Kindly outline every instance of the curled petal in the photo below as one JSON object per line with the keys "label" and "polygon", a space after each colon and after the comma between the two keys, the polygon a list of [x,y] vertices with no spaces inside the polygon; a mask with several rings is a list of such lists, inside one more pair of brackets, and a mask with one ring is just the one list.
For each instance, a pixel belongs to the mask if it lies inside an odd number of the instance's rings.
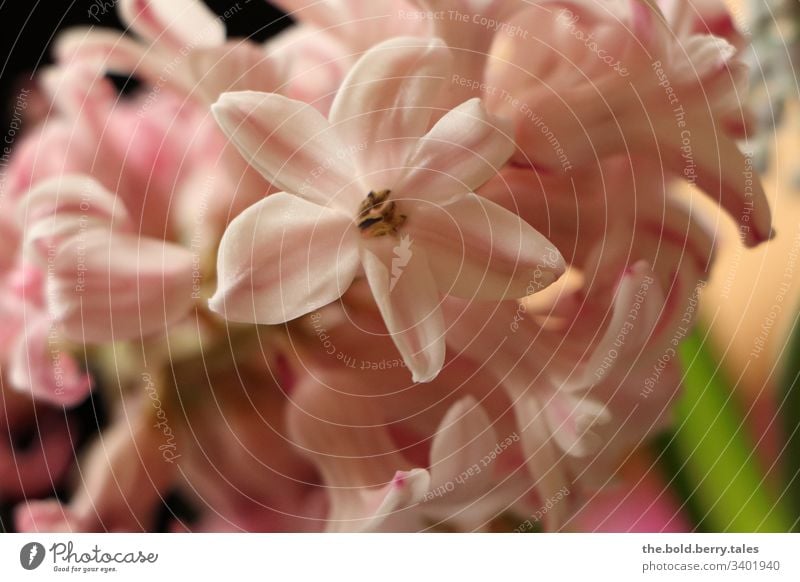
{"label": "curled petal", "polygon": [[599,450],[603,443],[602,438],[592,429],[597,425],[606,424],[610,419],[610,414],[602,404],[590,399],[584,395],[577,395],[563,391],[555,393],[547,402],[544,408],[544,413],[554,441],[565,453],[575,457],[585,457]]}
{"label": "curled petal", "polygon": [[[134,74],[141,77],[151,85],[156,86],[164,83],[163,77],[169,77],[168,82],[173,83],[172,75],[165,75],[171,59],[161,52],[152,50],[126,35],[115,32],[90,28],[73,28],[60,35],[55,44],[54,51],[58,63],[68,66],[74,63],[86,63],[99,65],[103,70],[123,75]],[[176,67],[176,74],[180,68]]]}
{"label": "curled petal", "polygon": [[136,338],[159,332],[186,316],[194,301],[196,278],[200,276],[194,267],[194,259],[191,252],[177,245],[153,239],[141,238],[134,235],[116,234],[98,230],[80,234],[68,240],[55,256],[53,277],[48,281],[48,292],[53,293],[49,306],[52,315],[63,327],[67,338],[82,342],[103,342]]}
{"label": "curled petal", "polygon": [[403,169],[414,145],[428,130],[434,104],[450,67],[450,51],[440,39],[408,38],[400,37],[384,42],[370,49],[354,66],[338,91],[331,108],[329,119],[347,143],[364,145],[354,154],[364,181],[376,189],[391,187],[393,180],[386,175],[387,171],[395,175]]}
{"label": "curled petal", "polygon": [[535,485],[543,505],[549,500],[554,501],[553,509],[547,512],[544,519],[546,528],[551,531],[559,529],[566,521],[569,511],[565,501],[558,501],[558,492],[566,488],[568,490],[570,483],[564,466],[563,457],[554,445],[553,437],[547,425],[542,408],[535,398],[522,395],[515,404],[514,410],[521,430],[521,442],[529,472],[536,480]]}
{"label": "curled petal", "polygon": [[324,386],[309,375],[298,388],[289,411],[289,430],[293,441],[317,466],[322,476],[330,501],[327,530],[340,532],[369,531],[383,528],[396,531],[404,521],[409,524],[413,519],[411,508],[421,501],[430,484],[430,476],[427,471],[413,467],[399,452],[386,423],[378,422],[382,415],[374,399],[356,396],[347,393],[351,375],[326,376]]}
{"label": "curled petal", "polygon": [[357,230],[348,216],[338,211],[320,206],[286,193],[276,193],[251,206],[230,224],[221,241],[217,268],[219,288],[210,302],[210,308],[230,320],[266,324],[284,323],[337,300],[347,289],[354,279],[359,263]]}
{"label": "curled petal", "polygon": [[17,219],[22,231],[25,250],[36,252],[40,260],[46,260],[48,249],[60,244],[70,237],[95,228],[111,229],[124,232],[131,228],[130,220],[124,205],[90,176],[69,175],[51,178],[37,184],[22,200],[17,213]]}
{"label": "curled petal", "polygon": [[565,271],[564,260],[556,248],[543,236],[513,213],[488,200],[471,193],[442,206],[420,203],[416,205],[407,229],[414,241],[425,247],[430,265],[440,289],[444,294],[467,298],[494,300],[521,298],[542,290],[558,279]]}
{"label": "curled petal", "polygon": [[366,194],[353,188],[351,181],[355,172],[350,152],[324,117],[310,105],[275,94],[251,92],[224,93],[212,107],[212,111],[221,128],[230,138],[245,158],[276,187],[323,206],[334,204],[352,211]]}
{"label": "curled petal", "polygon": [[407,163],[408,170],[396,187],[403,196],[425,195],[426,199],[443,203],[460,194],[473,192],[495,175],[509,159],[515,148],[511,124],[501,119],[490,115],[478,99],[471,99],[445,114],[419,142]]}
{"label": "curled petal", "polygon": [[[486,413],[473,397],[467,397],[453,405],[442,420],[432,443],[430,456],[431,490],[435,491],[440,487],[447,489],[447,483],[456,484],[447,496],[447,502],[474,501],[490,489],[492,482],[492,472],[478,467],[478,472],[473,472],[473,468],[497,446],[497,436]],[[463,483],[457,480],[463,478]]]}
{"label": "curled petal", "polygon": [[423,247],[407,244],[408,239],[397,240],[390,236],[382,239],[374,239],[362,249],[362,260],[369,285],[385,323],[415,382],[428,382],[436,377],[444,364],[445,346],[445,330],[443,317],[439,306],[440,298],[436,282]]}

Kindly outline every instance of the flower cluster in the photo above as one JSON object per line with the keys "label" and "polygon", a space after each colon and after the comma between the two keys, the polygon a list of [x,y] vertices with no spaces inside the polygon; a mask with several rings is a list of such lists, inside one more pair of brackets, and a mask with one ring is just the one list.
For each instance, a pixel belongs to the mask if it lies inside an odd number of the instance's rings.
{"label": "flower cluster", "polygon": [[[68,31],[55,42],[56,64],[38,78],[50,112],[13,152],[3,203],[0,299],[6,322],[0,340],[6,422],[19,424],[102,395],[111,422],[82,456],[67,502],[45,499],[18,504],[15,527],[29,531],[140,531],[154,528],[168,495],[179,495],[193,510],[192,520],[170,514],[169,528],[183,531],[371,531],[577,529],[574,517],[593,491],[609,486],[629,452],[666,424],[682,380],[675,350],[693,325],[697,294],[713,263],[715,235],[701,191],[736,220],[743,243],[754,247],[773,236],[766,196],[736,142],[749,134],[743,40],[721,0],[548,0],[532,3],[509,0],[275,0],[297,23],[262,46],[245,39],[226,39],[225,23],[198,0],[119,0],[117,9],[130,30],[125,35],[93,28]],[[41,433],[44,458],[19,458],[7,442],[0,473],[19,475],[10,489],[27,498],[45,497],[71,465],[71,433],[63,418]],[[120,96],[108,79],[110,73],[138,79],[138,91]]]}

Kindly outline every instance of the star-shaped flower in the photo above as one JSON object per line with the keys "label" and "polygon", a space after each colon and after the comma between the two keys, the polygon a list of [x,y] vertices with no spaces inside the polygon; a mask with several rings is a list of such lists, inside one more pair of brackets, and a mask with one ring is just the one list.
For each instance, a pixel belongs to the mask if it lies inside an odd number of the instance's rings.
{"label": "star-shaped flower", "polygon": [[438,39],[394,38],[373,48],[358,61],[340,88],[327,119],[309,105],[275,94],[244,92],[224,94],[212,109],[221,127],[248,160],[282,192],[264,198],[232,221],[221,242],[218,260],[219,288],[209,305],[230,320],[279,325],[337,300],[363,271],[386,324],[415,381],[429,381],[441,371],[445,350],[445,327],[439,304],[443,296],[494,300],[523,297],[552,283],[564,272],[563,259],[543,236],[510,211],[472,193],[507,163],[515,148],[507,123],[489,115],[477,98],[446,112],[431,128],[435,100],[447,81],[451,63],[450,50]]}

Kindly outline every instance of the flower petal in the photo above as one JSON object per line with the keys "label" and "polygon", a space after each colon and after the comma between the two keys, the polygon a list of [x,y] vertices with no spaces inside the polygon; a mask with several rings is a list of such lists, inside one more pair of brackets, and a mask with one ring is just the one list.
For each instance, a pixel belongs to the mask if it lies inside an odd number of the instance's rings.
{"label": "flower petal", "polygon": [[362,260],[369,285],[387,327],[415,382],[428,382],[434,379],[443,367],[445,351],[445,329],[443,317],[439,305],[439,292],[424,249],[420,247],[411,247],[393,237],[372,240],[362,248]]}
{"label": "flower petal", "polygon": [[22,200],[17,212],[17,220],[22,227],[24,251],[28,252],[35,251],[40,261],[46,261],[48,249],[81,232],[85,232],[95,228],[109,228],[119,231],[128,231],[131,227],[129,216],[123,204],[91,177],[78,175],[52,177],[37,184]]}
{"label": "flower petal", "polygon": [[[473,397],[466,397],[452,406],[442,420],[433,440],[430,456],[431,491],[442,490],[447,491],[445,500],[450,503],[469,502],[476,500],[490,488],[492,483],[492,471],[478,465],[479,461],[492,451],[498,445],[497,436],[486,413]],[[454,485],[453,489],[448,488],[448,483]]]}
{"label": "flower petal", "polygon": [[413,506],[421,501],[429,487],[430,477],[427,471],[413,467],[399,452],[375,399],[357,396],[349,393],[352,376],[347,373],[324,376],[324,384],[310,374],[305,377],[294,394],[288,413],[289,432],[293,442],[315,463],[323,479],[330,501],[327,530],[340,532],[373,531],[383,527],[392,531],[403,529],[400,523],[415,523]]}
{"label": "flower petal", "polygon": [[417,196],[443,204],[458,194],[473,192],[496,174],[508,160],[515,149],[511,124],[488,113],[479,99],[472,99],[455,108],[442,117],[420,141],[407,163],[409,169],[396,188],[404,196]]}
{"label": "flower petal", "polygon": [[360,146],[354,156],[367,191],[391,188],[398,173],[402,171],[417,141],[428,130],[433,108],[451,64],[450,51],[440,39],[433,39],[400,37],[386,41],[370,49],[353,67],[341,86],[332,105],[329,119],[347,144]]}
{"label": "flower petal", "polygon": [[230,138],[245,158],[277,188],[295,194],[323,206],[334,205],[353,211],[358,203],[366,194],[357,190],[352,183],[355,172],[350,153],[326,119],[310,105],[275,94],[251,92],[224,93],[212,107],[212,111],[220,127]]}
{"label": "flower petal", "polygon": [[166,327],[184,317],[192,306],[196,273],[192,252],[177,245],[158,240],[97,230],[71,237],[59,250],[54,259],[55,267],[53,275],[48,281],[48,292],[52,294],[48,305],[54,318],[61,323],[68,338],[80,342],[103,342],[137,338],[161,331]]}
{"label": "flower petal", "polygon": [[252,43],[242,41],[214,47],[196,49],[187,56],[188,65],[193,78],[195,90],[199,97],[210,104],[215,102],[222,93],[246,90],[269,92],[275,91],[281,85],[279,74],[273,61],[267,57],[262,50]]}
{"label": "flower petal", "polygon": [[420,203],[415,206],[406,227],[413,241],[425,247],[431,267],[440,289],[444,294],[467,298],[494,300],[522,298],[547,287],[565,272],[564,260],[556,248],[542,235],[513,213],[488,200],[473,194],[469,194],[443,206]]}
{"label": "flower petal", "polygon": [[568,517],[569,512],[565,502],[556,502],[558,492],[566,488],[568,491],[570,483],[563,464],[564,456],[559,454],[547,425],[542,408],[536,398],[522,395],[515,403],[514,408],[518,424],[522,432],[521,442],[529,472],[536,480],[536,487],[543,507],[550,499],[554,506],[544,517],[546,529],[552,531],[558,530]]}
{"label": "flower petal", "polygon": [[[166,75],[171,60],[158,51],[150,50],[144,45],[126,35],[107,30],[99,30],[92,28],[75,28],[67,31],[59,36],[54,47],[54,52],[59,65],[71,66],[76,63],[98,64],[103,70],[124,75],[137,75],[153,86],[173,82],[172,75]],[[174,67],[176,75],[182,67]]]}
{"label": "flower petal", "polygon": [[34,319],[27,327],[24,334],[20,339],[11,356],[9,381],[16,390],[28,392],[36,399],[60,406],[74,406],[86,398],[91,390],[92,383],[90,377],[81,371],[79,365],[71,355],[61,349],[53,340],[57,335],[52,324],[47,317],[34,315]]}
{"label": "flower petal", "polygon": [[276,193],[252,206],[232,221],[221,240],[218,258],[219,288],[210,302],[210,308],[229,320],[265,324],[281,324],[337,300],[352,283],[359,263],[357,230],[348,216],[338,211],[323,207],[286,193]]}
{"label": "flower petal", "polygon": [[152,0],[119,0],[119,11],[122,21],[144,38],[155,43],[164,43],[171,49],[178,50],[197,47],[218,45],[224,43],[226,32],[223,23],[204,3],[198,0],[172,0],[168,2]]}

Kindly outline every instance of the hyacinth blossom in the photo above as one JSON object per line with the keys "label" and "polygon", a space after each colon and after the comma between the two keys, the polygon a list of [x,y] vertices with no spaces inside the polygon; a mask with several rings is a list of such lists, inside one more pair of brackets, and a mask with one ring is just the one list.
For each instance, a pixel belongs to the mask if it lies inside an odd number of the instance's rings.
{"label": "hyacinth blossom", "polygon": [[[695,323],[697,295],[711,272],[719,237],[713,217],[675,184],[681,181],[697,186],[737,221],[744,244],[754,246],[772,237],[770,209],[760,182],[746,177],[747,161],[735,142],[750,135],[743,54],[748,43],[718,0],[374,0],[276,0],[296,24],[262,44],[227,36],[226,21],[198,0],[120,0],[116,8],[127,32],[75,28],[55,39],[55,65],[38,76],[41,98],[52,105],[47,117],[15,146],[0,217],[0,309],[8,324],[0,334],[2,401],[0,459],[0,499],[15,501],[14,526],[21,531],[515,531],[637,527],[611,509],[650,437],[670,427],[684,377],[677,351]],[[653,506],[660,479],[630,483],[635,495],[626,502],[651,528],[684,529],[692,523],[673,502]],[[93,392],[107,408],[110,425],[78,452],[79,467],[70,473],[75,408]],[[34,418],[59,420],[40,432],[41,450],[20,452],[15,436],[28,430]],[[106,74],[132,75],[142,84],[130,94],[118,94]],[[193,509],[190,519],[172,512],[172,495]]]}
{"label": "hyacinth blossom", "polygon": [[211,301],[212,309],[232,320],[273,325],[294,319],[340,298],[362,268],[387,326],[416,381],[430,381],[443,366],[445,327],[438,305],[443,294],[480,300],[521,298],[527,295],[538,267],[537,290],[548,286],[564,272],[563,264],[546,239],[512,213],[472,193],[503,167],[515,147],[503,123],[487,114],[478,100],[470,100],[445,114],[429,129],[430,100],[435,98],[449,72],[450,57],[447,47],[439,40],[400,38],[379,44],[362,56],[340,88],[327,121],[311,106],[274,94],[226,93],[212,109],[222,128],[269,181],[285,190],[251,207],[231,223],[222,241],[218,266],[219,290]]}

